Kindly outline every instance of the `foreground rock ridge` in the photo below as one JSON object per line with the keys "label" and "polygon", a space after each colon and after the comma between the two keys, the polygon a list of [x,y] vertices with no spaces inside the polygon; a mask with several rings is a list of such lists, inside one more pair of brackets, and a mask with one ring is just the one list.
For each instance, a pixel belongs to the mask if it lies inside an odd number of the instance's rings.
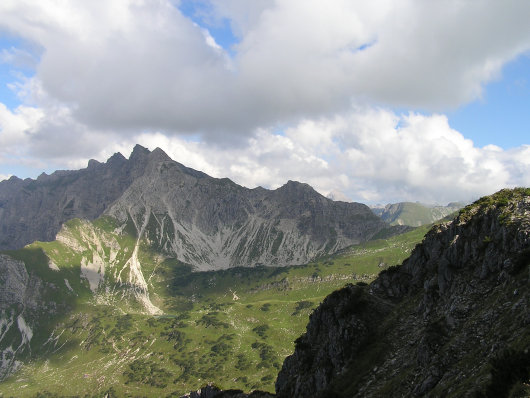
{"label": "foreground rock ridge", "polygon": [[261,188],[249,189],[240,186],[227,179],[217,179],[173,161],[159,147],[152,152],[137,145],[128,160],[120,154],[113,155],[106,163],[91,161],[86,169],[74,171],[59,171],[49,175],[42,174],[37,180],[12,178],[0,183],[0,249],[18,248],[36,240],[47,241],[53,240],[64,222],[73,218],[95,219],[103,215],[111,216],[119,221],[122,229],[133,230],[139,240],[146,239],[156,251],[191,265],[198,270],[221,269],[236,266],[303,264],[320,255],[332,253],[347,246],[368,240],[378,233],[388,230],[388,226],[372,213],[367,206],[357,203],[334,202],[320,195],[308,185],[292,181],[273,191]]}
{"label": "foreground rock ridge", "polygon": [[435,226],[402,265],[385,270],[370,286],[348,286],[330,295],[311,316],[306,333],[297,340],[294,354],[286,359],[276,381],[277,397],[391,397],[414,396],[445,397],[477,397],[528,396],[530,371],[530,304],[529,281],[530,257],[530,189],[502,190],[491,197],[486,197],[463,209],[453,222]]}

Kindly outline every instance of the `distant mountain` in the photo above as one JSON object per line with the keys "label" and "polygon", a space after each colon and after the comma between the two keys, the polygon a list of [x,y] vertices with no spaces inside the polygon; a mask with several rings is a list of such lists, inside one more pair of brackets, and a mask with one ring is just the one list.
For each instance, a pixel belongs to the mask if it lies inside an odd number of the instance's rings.
{"label": "distant mountain", "polygon": [[460,209],[466,205],[460,202],[454,202],[450,203],[446,206],[430,206],[418,203],[408,202],[399,202],[401,203],[389,204],[383,207],[371,207],[372,211],[390,225],[406,225],[415,227],[432,223],[452,214],[457,212]]}
{"label": "distant mountain", "polygon": [[139,239],[144,237],[160,252],[194,266],[197,270],[216,269],[238,266],[303,264],[318,256],[331,253],[350,245],[368,240],[387,226],[363,204],[335,202],[320,195],[308,185],[292,181],[273,191],[261,188],[247,189],[227,179],[216,179],[171,160],[162,150],[157,148],[152,152],[137,145],[128,160],[118,153],[104,163],[91,161],[86,169],[75,171],[59,171],[49,175],[42,175],[36,180],[11,178],[0,183],[0,248],[9,249],[18,248],[35,240],[52,241],[64,222],[73,218],[95,219],[103,214],[117,219],[122,228],[132,228]]}

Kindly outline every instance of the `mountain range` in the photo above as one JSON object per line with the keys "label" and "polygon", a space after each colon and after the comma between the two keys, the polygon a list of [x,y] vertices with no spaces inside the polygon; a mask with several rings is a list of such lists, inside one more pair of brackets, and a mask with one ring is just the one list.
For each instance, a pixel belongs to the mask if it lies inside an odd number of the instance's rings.
{"label": "mountain range", "polygon": [[4,251],[0,253],[0,377],[6,377],[17,369],[23,360],[44,349],[42,344],[55,339],[63,330],[58,330],[57,320],[89,304],[90,312],[101,306],[128,313],[153,315],[172,314],[183,301],[187,307],[196,297],[174,297],[176,282],[190,271],[207,271],[247,267],[299,265],[378,236],[390,236],[406,229],[387,225],[362,204],[337,202],[325,198],[306,184],[290,181],[276,190],[244,188],[227,179],[216,179],[172,161],[160,148],[152,151],[136,145],[129,159],[115,153],[106,163],[91,161],[86,169],[43,174],[37,180],[12,178],[0,183],[0,211],[1,239]]}
{"label": "mountain range", "polygon": [[[172,161],[160,148],[151,152],[137,145],[128,160],[118,153],[104,163],[90,161],[87,169],[42,175],[37,180],[12,178],[0,183],[1,250],[0,258],[0,392],[6,396],[48,397],[63,396],[178,396],[203,386],[189,397],[267,397],[276,395],[281,398],[378,396],[517,397],[529,393],[530,363],[530,289],[530,189],[503,190],[461,209],[454,221],[441,222],[430,228],[391,227],[363,204],[329,201],[306,184],[291,181],[276,190],[244,188],[227,179],[216,179]],[[222,389],[206,382],[221,383]]]}
{"label": "mountain range", "polygon": [[457,212],[466,205],[461,202],[452,202],[445,206],[434,205],[430,206],[415,202],[401,202],[380,206],[372,206],[371,208],[374,213],[382,218],[383,220],[391,225],[406,225],[415,227],[433,223]]}
{"label": "mountain range", "polygon": [[138,239],[145,238],[161,252],[193,266],[199,270],[217,269],[239,266],[303,264],[318,256],[332,253],[347,246],[366,241],[380,233],[392,234],[403,230],[398,228],[390,229],[363,204],[357,203],[334,202],[320,195],[307,184],[291,181],[276,190],[267,190],[263,188],[248,189],[240,186],[227,179],[217,179],[173,161],[159,147],[152,152],[137,144],[128,160],[118,153],[103,164],[91,159],[86,169],[71,171],[59,171],[49,175],[42,174],[37,180],[13,178],[0,182],[0,249],[15,249],[37,240],[44,241],[54,240],[64,222],[73,218],[93,220],[103,215],[114,217],[122,228],[133,228]]}

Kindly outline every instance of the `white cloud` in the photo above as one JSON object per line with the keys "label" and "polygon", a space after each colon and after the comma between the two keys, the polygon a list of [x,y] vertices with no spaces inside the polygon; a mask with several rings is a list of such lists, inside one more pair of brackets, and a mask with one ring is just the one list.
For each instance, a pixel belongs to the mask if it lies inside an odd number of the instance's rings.
{"label": "white cloud", "polygon": [[13,159],[36,166],[82,167],[91,156],[102,161],[119,149],[127,154],[136,142],[152,148],[159,145],[180,162],[218,177],[227,176],[244,185],[276,187],[291,179],[308,182],[324,194],[337,190],[358,201],[420,200],[441,202],[474,197],[505,186],[529,185],[530,147],[524,146],[507,151],[491,146],[479,148],[448,125],[446,116],[412,113],[403,117],[385,109],[394,106],[446,110],[480,97],[483,85],[498,77],[504,64],[530,50],[530,2],[513,0],[472,2],[376,1],[367,2],[300,0],[276,1],[231,1],[211,3],[211,20],[227,18],[239,40],[233,58],[219,46],[209,33],[181,14],[170,1],[112,0],[101,2],[80,2],[9,0],[0,2],[0,28],[33,44],[29,48],[3,50],[0,60],[16,65],[36,63],[36,76],[11,83],[25,103],[13,111],[0,104],[0,164]]}
{"label": "white cloud", "polygon": [[[54,131],[63,131],[62,125],[68,126],[73,134],[49,140],[29,139],[36,126],[43,123],[38,109],[21,107],[13,113],[0,106],[0,126],[1,160],[17,155],[28,164],[36,159],[68,168],[85,167],[89,157],[103,161],[119,150],[127,157],[136,142],[151,149],[161,147],[176,161],[218,178],[227,177],[247,187],[262,186],[275,189],[290,179],[309,183],[321,193],[340,192],[353,200],[370,203],[399,201],[406,200],[443,203],[456,200],[470,200],[508,186],[530,186],[530,145],[504,151],[496,146],[477,147],[460,133],[450,128],[446,116],[417,114],[399,115],[384,109],[357,107],[328,118],[304,119],[280,136],[270,129],[258,129],[252,136],[235,147],[177,137],[169,137],[161,132],[132,134],[128,138],[103,132],[86,131],[84,126],[75,124],[64,109],[55,110],[53,124],[39,128],[48,131],[47,136],[53,137]],[[58,148],[52,148],[60,138],[63,142]],[[26,145],[18,145],[23,139]],[[76,145],[84,145],[81,151]]]}
{"label": "white cloud", "polygon": [[7,157],[15,157],[21,152],[31,139],[31,135],[37,130],[39,123],[43,119],[43,114],[40,109],[24,106],[20,106],[11,112],[4,104],[0,103],[0,160],[4,160]]}
{"label": "white cloud", "polygon": [[[162,130],[167,134],[199,133],[208,139],[225,140],[227,135],[249,134],[257,128],[292,123],[302,118],[335,113],[349,108],[351,100],[369,100],[384,104],[439,109],[457,106],[480,96],[484,84],[498,76],[504,64],[530,48],[530,27],[525,18],[530,12],[530,3],[515,0],[478,2],[375,1],[371,2],[296,0],[269,2],[212,2],[212,18],[228,18],[240,40],[233,60],[217,45],[210,35],[183,15],[168,1],[111,0],[104,2],[64,2],[53,0],[34,1],[4,1],[0,6],[0,27],[41,45],[42,52],[36,76],[47,96],[68,106],[76,120],[92,128],[122,130],[127,134],[130,128]],[[24,52],[13,48],[7,55]]]}
{"label": "white cloud", "polygon": [[288,129],[284,135],[279,135],[268,129],[258,129],[253,137],[236,147],[232,147],[168,136],[161,133],[146,133],[131,136],[128,140],[101,147],[97,160],[106,160],[113,152],[120,151],[127,156],[136,142],[151,149],[161,146],[174,160],[218,178],[227,177],[247,187],[262,186],[275,189],[290,179],[308,183],[324,195],[340,192],[342,197],[366,203],[386,203],[406,200],[445,204],[457,200],[472,200],[505,187],[530,186],[530,145],[508,150],[493,146],[479,148],[448,125],[447,118],[442,115],[427,116],[414,113],[402,116],[383,109],[354,107],[348,111],[329,118],[307,119]]}

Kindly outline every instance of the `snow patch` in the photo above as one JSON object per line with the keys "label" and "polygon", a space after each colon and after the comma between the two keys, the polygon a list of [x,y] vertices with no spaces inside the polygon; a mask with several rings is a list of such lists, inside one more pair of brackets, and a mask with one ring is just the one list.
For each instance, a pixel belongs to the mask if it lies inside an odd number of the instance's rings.
{"label": "snow patch", "polygon": [[70,284],[69,285],[69,281],[65,278],[64,280],[65,284],[69,291],[70,290],[71,292],[75,292],[74,291]]}
{"label": "snow patch", "polygon": [[33,334],[32,330],[26,323],[21,314],[17,318],[17,324],[20,331],[22,335],[22,339],[21,346],[24,344],[28,343],[29,344],[33,336]]}

